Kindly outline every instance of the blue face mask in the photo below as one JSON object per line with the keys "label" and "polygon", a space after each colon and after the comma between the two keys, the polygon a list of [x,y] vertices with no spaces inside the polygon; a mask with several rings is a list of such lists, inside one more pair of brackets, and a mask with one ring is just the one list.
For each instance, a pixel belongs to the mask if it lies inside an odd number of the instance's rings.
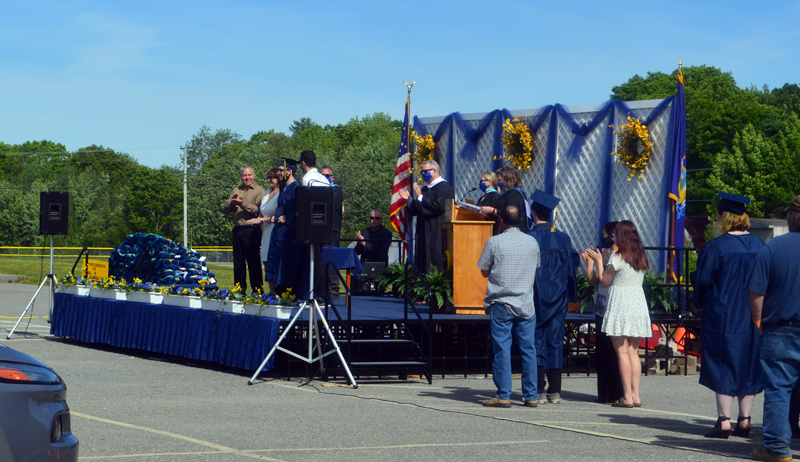
{"label": "blue face mask", "polygon": [[484,183],[480,183],[479,185],[479,189],[483,192],[485,193],[487,189],[487,185]]}
{"label": "blue face mask", "polygon": [[504,182],[498,182],[497,187],[498,185],[498,190],[502,191],[505,187],[505,186]]}
{"label": "blue face mask", "polygon": [[430,172],[424,172],[422,176],[424,180],[424,181],[429,182],[432,180],[432,173]]}
{"label": "blue face mask", "polygon": [[333,181],[332,177],[328,177],[327,179],[331,185],[332,184],[334,183],[332,183]]}

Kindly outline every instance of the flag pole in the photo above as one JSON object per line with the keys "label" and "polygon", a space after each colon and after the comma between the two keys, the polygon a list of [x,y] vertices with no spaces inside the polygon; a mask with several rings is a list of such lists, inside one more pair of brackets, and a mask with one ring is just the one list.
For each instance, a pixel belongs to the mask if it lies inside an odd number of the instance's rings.
{"label": "flag pole", "polygon": [[[414,180],[413,177],[413,158],[410,152],[411,139],[410,134],[411,127],[410,118],[411,91],[416,82],[415,81],[410,83],[403,81],[404,84],[407,88],[407,100],[406,109],[407,113],[406,116],[409,120],[409,124],[406,126],[407,134],[406,132],[407,146],[407,154],[409,161],[409,187]],[[406,233],[406,244],[407,256],[411,254],[413,243],[413,229],[410,225],[413,220],[410,214],[406,214],[405,217],[406,221],[405,225]],[[413,188],[410,192],[413,194]]]}

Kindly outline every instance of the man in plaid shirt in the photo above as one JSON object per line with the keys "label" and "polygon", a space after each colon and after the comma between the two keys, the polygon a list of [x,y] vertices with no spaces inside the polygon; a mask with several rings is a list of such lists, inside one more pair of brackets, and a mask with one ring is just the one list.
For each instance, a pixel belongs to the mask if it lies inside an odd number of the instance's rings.
{"label": "man in plaid shirt", "polygon": [[522,360],[523,371],[522,380],[523,404],[528,407],[536,407],[538,403],[537,376],[537,357],[534,339],[536,322],[533,299],[535,274],[540,262],[539,246],[536,240],[518,229],[522,218],[517,207],[509,205],[502,209],[500,215],[500,226],[503,232],[488,239],[477,265],[481,270],[483,276],[488,278],[487,291],[484,300],[485,311],[492,317],[490,321],[494,356],[492,365],[494,382],[497,388],[496,396],[483,402],[483,406],[507,408],[511,406],[510,398],[512,385],[511,368],[511,357],[512,335],[516,337]]}

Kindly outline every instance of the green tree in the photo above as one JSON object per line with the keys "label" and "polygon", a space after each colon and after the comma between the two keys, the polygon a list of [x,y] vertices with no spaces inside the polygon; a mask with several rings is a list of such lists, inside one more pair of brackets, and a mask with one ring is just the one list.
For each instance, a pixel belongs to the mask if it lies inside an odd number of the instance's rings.
{"label": "green tree", "polygon": [[298,121],[298,120],[293,121],[292,125],[289,127],[289,131],[294,135],[298,133],[308,129],[318,124],[313,122],[311,118],[303,117]]}
{"label": "green tree", "polygon": [[47,185],[37,181],[23,187],[7,181],[0,180],[0,245],[7,246],[37,246],[42,244],[41,238],[38,236],[40,191],[47,190]]}
{"label": "green tree", "polygon": [[[800,176],[800,164],[797,151],[800,146],[800,123],[794,114],[790,114],[786,125],[788,129],[778,135],[778,144],[765,137],[749,123],[740,134],[736,133],[732,150],[724,149],[716,158],[712,173],[709,177],[709,185],[715,189],[737,194],[745,195],[751,198],[751,202],[747,209],[749,214],[756,217],[775,216],[780,212],[796,193]],[[714,214],[715,206],[708,206],[708,212]]]}
{"label": "green tree", "polygon": [[153,233],[174,240],[182,241],[183,192],[182,187],[182,173],[177,168],[163,166],[156,170],[145,167],[140,167],[133,176],[127,197],[128,218],[131,232]]}

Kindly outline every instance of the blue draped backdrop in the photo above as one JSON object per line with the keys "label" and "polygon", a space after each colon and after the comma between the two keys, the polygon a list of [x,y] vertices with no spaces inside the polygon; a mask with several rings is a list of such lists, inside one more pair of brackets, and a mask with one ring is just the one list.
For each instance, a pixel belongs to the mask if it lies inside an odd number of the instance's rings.
{"label": "blue draped backdrop", "polygon": [[[55,295],[53,315],[51,321],[51,334],[71,338],[88,343],[97,343],[177,356],[189,359],[206,361],[252,371],[258,367],[278,339],[280,320],[275,318],[257,317],[242,314],[220,313],[216,311],[103,299],[59,293]],[[274,356],[262,370],[267,371],[273,367]]]}
{"label": "blue draped backdrop", "polygon": [[[555,182],[558,124],[559,116],[570,128],[571,133],[575,135],[565,155],[569,159],[580,163],[585,137],[605,121],[606,125],[604,152],[609,154],[614,151],[612,125],[618,111],[622,117],[635,114],[624,101],[611,100],[601,105],[592,119],[587,123],[579,124],[565,106],[558,104],[546,106],[538,110],[536,115],[532,116],[527,124],[534,139],[539,129],[545,122],[549,120],[549,129],[545,157],[544,190],[550,194],[555,194]],[[439,142],[448,130],[447,150],[442,154],[446,160],[446,179],[455,185],[454,163],[455,129],[457,126],[464,138],[464,145],[457,155],[460,160],[471,162],[477,158],[477,144],[490,127],[494,128],[492,150],[493,163],[492,168],[496,170],[503,166],[502,125],[506,119],[513,119],[510,111],[504,108],[491,111],[480,120],[477,128],[473,128],[458,111],[447,116],[441,121],[432,137],[435,143]],[[601,239],[603,225],[609,221],[612,213],[614,159],[609,155],[604,159],[599,226],[597,230],[597,242]],[[646,127],[653,122],[673,101],[676,97],[670,97],[661,101],[642,122]],[[429,133],[418,117],[414,116],[414,130],[418,136],[423,137]],[[672,131],[674,123],[671,119],[669,126]],[[658,244],[663,246],[665,241]]]}

